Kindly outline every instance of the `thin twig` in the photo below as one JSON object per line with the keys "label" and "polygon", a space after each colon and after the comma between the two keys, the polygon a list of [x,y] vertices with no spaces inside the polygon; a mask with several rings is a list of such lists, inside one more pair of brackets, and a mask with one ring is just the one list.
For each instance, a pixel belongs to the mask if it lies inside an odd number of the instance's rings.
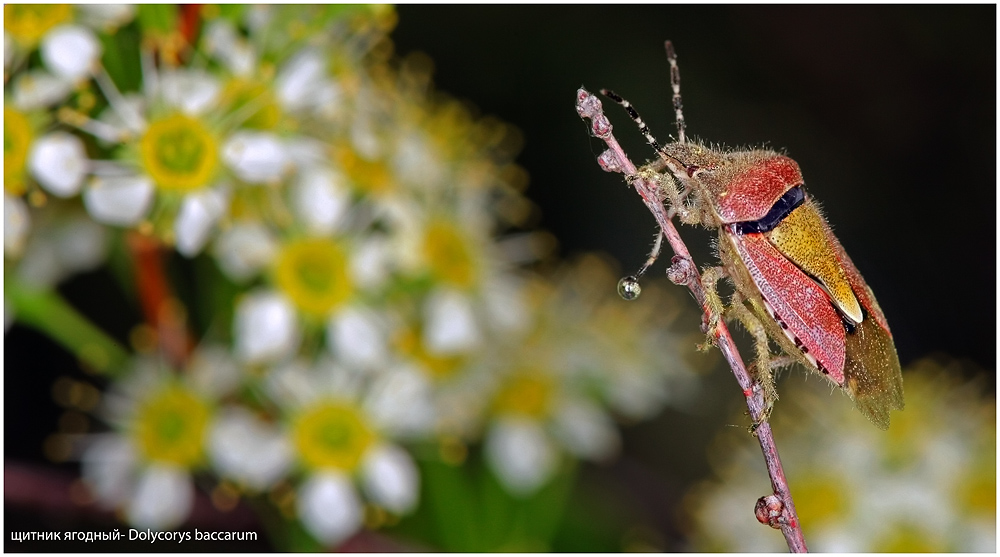
{"label": "thin twig", "polygon": [[[612,126],[604,114],[600,100],[581,87],[577,94],[577,110],[581,117],[590,119],[593,134],[604,141],[610,148],[599,157],[598,162],[605,171],[622,173],[640,195],[647,207],[656,219],[664,236],[675,253],[668,274],[675,283],[687,286],[703,309],[705,323],[711,322],[713,317],[706,298],[699,271],[673,223],[674,210],[667,210],[662,203],[657,184],[642,177],[612,134]],[[764,396],[759,384],[753,381],[747,371],[726,324],[720,317],[714,331],[715,340],[743,391],[751,417],[755,425],[755,434],[760,444],[774,493],[760,499],[755,510],[759,520],[781,530],[791,552],[806,552],[807,548],[769,424],[766,420]]]}

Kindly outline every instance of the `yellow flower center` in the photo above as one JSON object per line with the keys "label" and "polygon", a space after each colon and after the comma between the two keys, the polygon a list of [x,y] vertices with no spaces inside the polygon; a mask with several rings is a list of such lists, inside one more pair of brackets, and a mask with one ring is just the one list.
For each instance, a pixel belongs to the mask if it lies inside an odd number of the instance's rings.
{"label": "yellow flower center", "polygon": [[814,524],[818,525],[843,519],[849,512],[850,501],[847,497],[849,490],[837,477],[825,475],[810,475],[801,477],[790,486],[795,494],[795,507],[801,523],[809,525]]}
{"label": "yellow flower center", "polygon": [[326,402],[309,409],[298,417],[293,425],[293,438],[301,459],[306,466],[313,468],[335,468],[346,471],[352,471],[356,468],[365,452],[375,439],[375,435],[365,422],[358,409],[350,405],[333,402]]}
{"label": "yellow flower center", "polygon": [[14,109],[4,106],[4,190],[12,195],[21,195],[26,191],[25,177],[25,167],[29,149],[33,139],[32,129],[28,118],[22,113]]}
{"label": "yellow flower center", "polygon": [[171,191],[186,192],[198,189],[207,185],[214,176],[218,163],[218,141],[199,120],[181,114],[177,114],[151,123],[140,142],[141,157],[146,170],[160,188]]}
{"label": "yellow flower center", "polygon": [[453,376],[456,372],[465,362],[465,357],[460,355],[446,356],[439,356],[428,353],[421,340],[421,334],[419,330],[412,328],[406,328],[396,338],[394,343],[396,348],[400,353],[408,356],[421,363],[431,376],[435,379],[443,379]]}
{"label": "yellow flower center", "polygon": [[336,150],[335,157],[353,185],[363,193],[375,195],[382,195],[392,191],[393,181],[391,173],[381,161],[369,161],[361,157],[349,148],[341,148]]}
{"label": "yellow flower center", "polygon": [[294,241],[286,245],[276,259],[276,282],[279,288],[287,294],[302,311],[317,317],[323,317],[349,297],[354,289],[348,273],[348,259],[345,250],[333,240],[324,238],[317,238]]}
{"label": "yellow flower center", "polygon": [[943,540],[937,539],[923,527],[910,524],[896,524],[890,528],[888,533],[875,543],[871,550],[878,553],[942,553],[950,550],[944,545]]}
{"label": "yellow flower center", "polygon": [[70,20],[72,16],[72,7],[64,4],[49,5],[37,4],[4,4],[4,27],[18,42],[27,47],[32,47],[51,29],[59,24]]}
{"label": "yellow flower center", "polygon": [[515,374],[499,392],[494,402],[494,409],[499,413],[513,413],[525,415],[534,418],[543,418],[547,416],[551,407],[555,388],[552,378],[537,370],[528,369]]}
{"label": "yellow flower center", "polygon": [[440,221],[429,224],[424,240],[423,249],[432,272],[438,279],[456,286],[466,288],[470,287],[475,283],[476,277],[475,262],[472,251],[461,231],[454,224]]}
{"label": "yellow flower center", "polygon": [[149,460],[172,463],[185,467],[190,467],[200,462],[203,455],[203,444],[210,413],[208,405],[194,394],[180,386],[171,386],[153,396],[140,406],[135,423],[135,435],[139,446],[144,454]]}

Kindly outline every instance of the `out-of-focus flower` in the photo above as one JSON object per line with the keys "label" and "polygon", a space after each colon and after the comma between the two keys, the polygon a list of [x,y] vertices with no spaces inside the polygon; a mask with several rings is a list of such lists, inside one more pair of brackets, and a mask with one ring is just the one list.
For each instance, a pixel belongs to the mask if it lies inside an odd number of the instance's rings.
{"label": "out-of-focus flower", "polygon": [[185,382],[152,359],[139,358],[135,363],[136,369],[106,396],[103,410],[107,421],[115,425],[116,431],[94,437],[82,456],[82,474],[100,504],[112,509],[122,509],[131,525],[156,529],[168,529],[178,526],[186,519],[192,507],[195,493],[191,473],[207,466],[206,447],[215,412],[214,397],[221,397],[235,387],[232,377],[233,362],[225,357],[221,359],[210,351],[206,357],[195,355],[188,373],[191,379]]}
{"label": "out-of-focus flower", "polygon": [[12,69],[23,63],[27,56],[37,48],[41,49],[41,57],[47,68],[56,79],[70,85],[88,77],[95,68],[101,53],[101,47],[95,31],[111,31],[134,18],[135,8],[127,5],[60,5],[6,4],[4,8],[4,25],[5,47],[11,46],[9,57],[5,56],[5,69]]}
{"label": "out-of-focus flower", "polygon": [[[846,397],[829,396],[827,388],[816,383],[788,385],[773,421],[786,473],[805,537],[811,550],[833,552],[996,552],[996,427],[995,400],[982,394],[978,384],[963,383],[960,363],[926,358],[909,366],[905,372],[907,404],[887,432],[878,431],[854,410]],[[713,551],[781,551],[786,548],[781,534],[757,522],[752,508],[758,497],[770,492],[769,482],[748,437],[727,435],[717,443],[715,457],[720,480],[701,485],[686,498],[694,527],[693,541],[698,549]]]}
{"label": "out-of-focus flower", "polygon": [[269,395],[280,404],[288,418],[288,431],[297,464],[307,476],[298,491],[296,512],[310,533],[326,545],[335,545],[354,533],[363,524],[362,504],[352,478],[358,479],[369,502],[395,514],[407,513],[415,507],[419,490],[419,479],[415,465],[408,453],[396,445],[379,430],[379,417],[368,411],[364,400],[371,395],[364,376],[325,359],[310,367],[295,362],[276,368],[267,379]]}

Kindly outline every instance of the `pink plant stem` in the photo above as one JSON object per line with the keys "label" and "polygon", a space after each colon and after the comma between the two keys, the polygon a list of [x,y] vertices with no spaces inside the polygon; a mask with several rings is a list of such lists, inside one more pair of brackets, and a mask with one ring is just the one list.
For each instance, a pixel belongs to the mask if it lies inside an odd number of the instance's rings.
{"label": "pink plant stem", "polygon": [[[672,280],[689,288],[702,308],[704,323],[709,323],[712,316],[698,270],[672,221],[674,213],[672,208],[669,212],[663,205],[656,184],[642,177],[612,134],[612,126],[604,114],[600,100],[581,87],[577,94],[577,110],[581,117],[590,119],[593,134],[604,141],[610,148],[599,157],[598,162],[605,171],[622,173],[640,195],[647,207],[656,219],[664,236],[674,251],[673,265],[668,272]],[[762,450],[774,494],[781,502],[768,523],[781,529],[790,551],[797,553],[806,552],[807,548],[769,424],[764,414],[765,400],[760,386],[751,379],[726,325],[720,317],[714,331],[715,341],[729,365],[744,394],[751,417],[756,426],[755,433]]]}

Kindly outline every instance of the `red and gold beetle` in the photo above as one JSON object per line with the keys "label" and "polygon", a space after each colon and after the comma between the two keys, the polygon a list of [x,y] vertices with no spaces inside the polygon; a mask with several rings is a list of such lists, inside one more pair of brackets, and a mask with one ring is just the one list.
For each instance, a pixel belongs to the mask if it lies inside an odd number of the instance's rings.
{"label": "red and gold beetle", "polygon": [[[625,107],[661,158],[639,170],[639,174],[658,183],[663,197],[684,222],[718,230],[717,249],[723,266],[705,270],[703,281],[714,315],[738,319],[756,338],[758,377],[769,405],[777,398],[773,385],[769,337],[790,357],[844,389],[862,413],[883,430],[889,427],[891,410],[904,408],[900,365],[887,321],[870,288],[831,230],[815,201],[805,190],[803,177],[796,161],[771,150],[723,151],[685,140],[676,59],[669,41],[667,45],[679,140],[660,147],[630,104],[609,90],[603,93]],[[736,288],[727,306],[723,304],[715,288],[716,281],[727,276]]]}

